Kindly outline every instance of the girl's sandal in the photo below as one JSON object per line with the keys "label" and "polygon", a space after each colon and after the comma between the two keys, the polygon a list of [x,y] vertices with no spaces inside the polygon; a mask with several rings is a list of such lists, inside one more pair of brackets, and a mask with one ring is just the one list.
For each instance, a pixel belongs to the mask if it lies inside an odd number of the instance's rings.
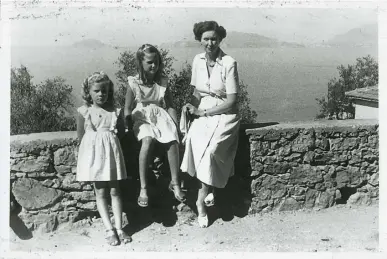
{"label": "girl's sandal", "polygon": [[117,229],[117,231],[118,237],[121,242],[125,244],[132,242],[132,237],[127,234],[121,229]]}
{"label": "girl's sandal", "polygon": [[[175,198],[180,202],[185,202],[186,200],[186,199],[185,195],[181,197],[181,195],[180,197],[174,187],[176,186],[180,186],[178,184],[170,182],[169,186],[169,190],[172,192],[173,192]],[[182,190],[181,193],[183,193]]]}
{"label": "girl's sandal", "polygon": [[[144,207],[142,208],[148,207],[148,202],[149,198],[147,197],[145,197],[139,196],[137,202],[140,207]],[[147,189],[145,188],[140,188],[143,189]]]}
{"label": "girl's sandal", "polygon": [[113,229],[109,229],[111,230],[106,230],[106,235],[105,239],[106,239],[108,244],[111,246],[118,246],[120,244],[120,240],[118,239],[116,231]]}

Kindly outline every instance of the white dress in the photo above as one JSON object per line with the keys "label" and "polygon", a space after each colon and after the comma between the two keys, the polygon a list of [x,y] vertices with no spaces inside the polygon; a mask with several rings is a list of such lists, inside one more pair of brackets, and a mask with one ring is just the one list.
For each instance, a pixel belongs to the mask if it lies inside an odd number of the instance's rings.
{"label": "white dress", "polygon": [[[240,119],[236,112],[231,113],[197,118],[192,123],[185,138],[185,150],[181,166],[181,170],[199,179],[203,183],[219,188],[223,188],[227,185],[228,180],[234,173],[234,161],[238,144]],[[237,93],[239,88],[237,64],[234,59],[220,51],[215,65],[212,70],[211,76],[208,75],[206,64],[206,58],[204,53],[197,55],[194,59],[192,69],[191,85],[195,86],[201,97],[199,109],[208,109],[221,104],[226,100],[227,94]],[[181,125],[182,130],[186,128],[186,125]],[[186,123],[183,119],[180,123]]]}
{"label": "white dress", "polygon": [[124,158],[119,141],[115,133],[118,114],[119,114],[119,108],[112,112],[110,112],[93,106],[89,107],[85,106],[81,106],[77,110],[85,119],[85,133],[81,141],[78,152],[77,171],[76,179],[79,181],[109,181],[126,179],[127,175]]}
{"label": "white dress", "polygon": [[154,83],[151,88],[146,88],[137,77],[128,76],[128,83],[134,95],[135,100],[132,107],[133,131],[139,141],[145,137],[151,137],[162,143],[168,143],[172,141],[176,141],[179,142],[178,132],[174,122],[168,113],[163,107],[165,107],[165,103],[164,99],[166,88],[167,87]]}

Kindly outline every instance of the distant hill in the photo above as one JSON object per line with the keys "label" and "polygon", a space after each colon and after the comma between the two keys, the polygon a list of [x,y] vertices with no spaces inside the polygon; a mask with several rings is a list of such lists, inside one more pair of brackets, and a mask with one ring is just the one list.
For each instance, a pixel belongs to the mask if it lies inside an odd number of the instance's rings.
{"label": "distant hill", "polygon": [[377,45],[378,43],[378,25],[376,24],[369,24],[371,25],[367,25],[360,28],[356,28],[352,29],[345,33],[336,36],[326,42],[325,44],[333,46],[368,46]]}
{"label": "distant hill", "polygon": [[110,47],[110,45],[105,44],[102,42],[98,40],[94,39],[87,39],[83,40],[76,42],[72,44],[73,47],[82,48],[97,48],[106,47]]}
{"label": "distant hill", "polygon": [[[253,33],[249,33],[237,32],[232,31],[227,33],[227,37],[223,40],[222,45],[229,48],[260,48],[267,47],[271,48],[282,47],[289,47],[300,48],[304,47],[304,45],[296,43],[282,42],[272,38],[267,37],[257,34]],[[194,47],[199,47],[199,42],[192,40],[182,40],[180,41],[161,44],[161,47],[166,48],[175,48]]]}

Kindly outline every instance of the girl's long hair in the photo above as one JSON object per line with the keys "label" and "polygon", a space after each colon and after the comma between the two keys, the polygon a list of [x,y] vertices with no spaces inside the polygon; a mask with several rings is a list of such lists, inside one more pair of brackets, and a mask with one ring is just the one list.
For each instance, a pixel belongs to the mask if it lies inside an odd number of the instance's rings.
{"label": "girl's long hair", "polygon": [[143,58],[144,60],[145,53],[154,53],[157,55],[159,63],[158,69],[156,73],[155,74],[153,81],[159,84],[161,80],[164,76],[165,78],[164,69],[164,65],[161,54],[160,53],[158,49],[154,46],[150,44],[143,44],[138,50],[136,53],[136,63],[137,71],[142,82],[147,83],[154,83],[152,82],[147,82],[142,64]]}

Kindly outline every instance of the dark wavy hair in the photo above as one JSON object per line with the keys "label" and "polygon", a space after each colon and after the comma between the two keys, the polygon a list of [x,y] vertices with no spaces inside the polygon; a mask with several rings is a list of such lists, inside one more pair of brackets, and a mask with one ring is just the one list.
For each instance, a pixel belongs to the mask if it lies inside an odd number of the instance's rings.
{"label": "dark wavy hair", "polygon": [[195,23],[194,26],[193,31],[195,36],[195,40],[200,41],[201,41],[202,35],[204,32],[211,31],[215,31],[218,36],[221,39],[219,40],[223,40],[226,36],[227,35],[226,30],[224,27],[217,25],[219,24],[215,21],[202,21],[204,22]]}
{"label": "dark wavy hair", "polygon": [[84,105],[91,106],[93,103],[90,93],[90,89],[94,83],[107,83],[108,85],[108,97],[106,103],[109,106],[113,107],[114,105],[114,85],[113,83],[107,75],[103,72],[95,72],[85,79],[82,85],[82,97],[84,101]]}
{"label": "dark wavy hair", "polygon": [[145,83],[153,83],[151,82],[147,82],[142,64],[145,54],[146,53],[151,54],[149,53],[154,53],[157,55],[159,63],[158,65],[158,69],[154,77],[153,81],[157,83],[160,83],[161,79],[165,76],[164,73],[164,65],[161,54],[158,49],[154,46],[150,44],[143,44],[138,50],[136,53],[136,63],[137,71],[141,80]]}

